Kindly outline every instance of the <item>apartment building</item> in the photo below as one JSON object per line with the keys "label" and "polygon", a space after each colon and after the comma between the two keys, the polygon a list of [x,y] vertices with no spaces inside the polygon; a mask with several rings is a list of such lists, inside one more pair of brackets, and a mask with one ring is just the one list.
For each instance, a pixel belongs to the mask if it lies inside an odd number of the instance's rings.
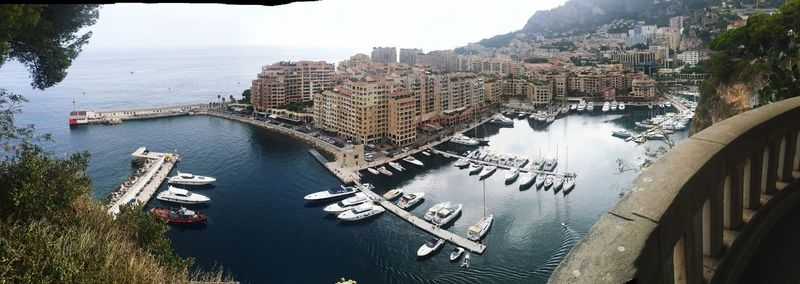
{"label": "apartment building", "polygon": [[641,79],[633,79],[632,84],[631,99],[638,101],[653,101],[656,97],[656,84],[655,80],[648,78]]}
{"label": "apartment building", "polygon": [[392,63],[397,63],[397,52],[395,47],[373,47],[371,56],[372,62],[387,64]]}
{"label": "apartment building", "polygon": [[301,61],[297,62],[280,62],[262,67],[262,71],[252,83],[251,88],[251,102],[256,109],[261,110],[278,107],[290,103],[300,103],[309,101],[313,99],[312,94],[323,90],[329,88],[333,85],[334,65],[323,61]]}
{"label": "apartment building", "polygon": [[401,48],[399,51],[399,62],[405,64],[410,65],[412,66],[416,64],[417,60],[417,54],[424,54],[423,50],[414,48],[413,49]]}
{"label": "apartment building", "polygon": [[389,94],[396,92],[397,86],[393,80],[388,80],[379,76],[374,76],[359,80],[346,80],[344,84],[331,90],[315,94],[315,103],[313,109],[316,119],[316,127],[328,131],[334,132],[344,137],[351,139],[360,144],[381,142],[386,136],[388,125]]}
{"label": "apartment building", "polygon": [[417,130],[416,100],[406,92],[402,91],[390,94],[388,100],[388,120],[387,137],[390,143],[399,147],[409,146],[417,141]]}

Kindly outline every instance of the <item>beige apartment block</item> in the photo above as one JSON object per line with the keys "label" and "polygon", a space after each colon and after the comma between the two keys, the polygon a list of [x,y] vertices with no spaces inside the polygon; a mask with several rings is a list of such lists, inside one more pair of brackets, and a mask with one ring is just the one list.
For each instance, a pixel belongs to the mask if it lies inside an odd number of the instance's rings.
{"label": "beige apartment block", "polygon": [[262,71],[252,83],[251,90],[251,102],[256,109],[263,110],[278,107],[288,103],[300,103],[309,101],[313,99],[313,94],[333,86],[334,65],[323,61],[314,62],[310,61],[300,61],[298,62],[281,62],[262,67]]}

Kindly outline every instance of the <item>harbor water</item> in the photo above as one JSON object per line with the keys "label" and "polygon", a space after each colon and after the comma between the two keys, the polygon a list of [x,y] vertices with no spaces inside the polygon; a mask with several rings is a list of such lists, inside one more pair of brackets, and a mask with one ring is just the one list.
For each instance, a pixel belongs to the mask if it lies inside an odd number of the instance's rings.
{"label": "harbor water", "polygon": [[[558,170],[578,173],[575,189],[568,194],[541,189],[519,189],[519,180],[506,186],[502,169],[483,181],[451,165],[456,161],[437,155],[416,155],[426,166],[420,167],[400,161],[407,170],[390,177],[376,176],[364,171],[364,182],[374,183],[376,194],[398,188],[408,192],[426,192],[425,201],[411,210],[420,218],[431,205],[446,201],[463,204],[463,211],[448,230],[462,235],[482,216],[485,186],[486,214],[494,214],[494,222],[484,241],[488,248],[483,255],[473,254],[469,270],[449,261],[450,243],[430,258],[417,259],[416,252],[429,236],[388,212],[378,217],[346,224],[321,211],[324,204],[306,203],[302,196],[338,185],[339,181],[311,156],[306,145],[258,128],[210,116],[189,116],[125,122],[119,125],[92,125],[69,130],[66,117],[69,110],[142,107],[217,101],[217,95],[238,97],[264,64],[287,59],[317,59],[337,62],[356,52],[327,53],[317,50],[231,47],[218,49],[109,51],[83,53],[75,63],[63,83],[45,91],[31,91],[25,69],[11,62],[0,70],[3,87],[26,96],[32,101],[24,106],[18,122],[36,125],[38,133],[52,133],[56,141],[43,144],[60,156],[79,151],[93,153],[88,172],[94,181],[93,197],[102,199],[132,173],[130,154],[140,146],[163,152],[177,151],[183,157],[176,170],[217,177],[216,185],[194,189],[212,199],[208,205],[194,208],[210,216],[207,223],[197,226],[173,226],[168,235],[178,256],[194,257],[199,268],[222,266],[239,280],[252,283],[331,283],[343,276],[367,283],[544,283],[557,264],[629,186],[636,172],[618,173],[617,158],[633,165],[640,163],[646,146],[657,147],[662,143],[651,141],[640,146],[611,136],[611,130],[633,129],[633,122],[648,118],[648,110],[629,107],[624,114],[602,114],[597,108],[593,114],[572,114],[544,127],[527,120],[514,119],[514,128],[501,128],[488,124],[465,134],[491,138],[487,149],[534,158],[539,156],[558,157]],[[444,143],[440,150],[461,152],[476,149]],[[677,132],[674,139],[685,139],[686,132]],[[167,205],[153,199],[151,206]]]}

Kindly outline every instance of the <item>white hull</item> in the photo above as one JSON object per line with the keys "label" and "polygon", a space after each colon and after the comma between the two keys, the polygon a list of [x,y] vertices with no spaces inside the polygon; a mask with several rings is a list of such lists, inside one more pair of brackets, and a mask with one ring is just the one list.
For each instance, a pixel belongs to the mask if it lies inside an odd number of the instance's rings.
{"label": "white hull", "polygon": [[416,159],[411,156],[409,156],[407,157],[402,159],[403,161],[419,166],[424,166],[424,164],[420,161]]}
{"label": "white hull", "polygon": [[391,167],[398,171],[403,171],[406,169],[403,167],[399,164],[395,162],[389,162],[390,167]]}
{"label": "white hull", "polygon": [[491,166],[484,168],[479,175],[481,178],[485,178],[489,176],[495,172],[496,171],[496,167],[494,166]]}
{"label": "white hull", "polygon": [[171,184],[192,185],[205,185],[210,184],[216,181],[216,179],[212,177],[200,176],[190,174],[186,173],[177,172],[176,176],[169,177],[167,181]]}
{"label": "white hull", "polygon": [[451,213],[445,216],[440,216],[437,214],[433,217],[432,223],[438,226],[443,226],[449,223],[460,213],[463,206],[462,204],[458,204],[454,206],[448,206],[448,208],[452,209]]}
{"label": "white hull", "polygon": [[482,218],[479,222],[472,226],[468,227],[468,239],[473,241],[477,241],[483,238],[488,231],[492,223],[493,219],[493,215],[489,215]]}
{"label": "white hull", "polygon": [[450,206],[450,202],[445,202],[437,204],[430,208],[428,210],[424,216],[424,220],[428,221],[432,221],[436,211],[437,211],[445,207],[446,207]]}
{"label": "white hull", "polygon": [[536,175],[532,173],[528,173],[523,177],[521,181],[521,185],[526,186],[527,186],[534,182],[535,180]]}
{"label": "white hull", "polygon": [[354,212],[355,208],[341,213],[337,217],[338,219],[346,221],[354,221],[363,219],[378,215],[384,212],[385,210],[384,208],[378,205],[373,204],[371,209],[366,211],[360,212]]}
{"label": "white hull", "polygon": [[158,200],[178,203],[185,204],[201,204],[210,201],[210,199],[204,195],[193,193],[183,189],[175,188],[171,186],[167,190],[162,192],[157,195]]}
{"label": "white hull", "polygon": [[356,189],[349,187],[341,187],[341,189],[335,189],[324,191],[316,192],[305,196],[304,199],[308,201],[316,201],[329,199],[341,197],[350,195],[356,193]]}
{"label": "white hull", "polygon": [[406,209],[411,207],[422,201],[426,193],[422,192],[415,192],[417,193],[407,194],[403,195],[396,205],[402,209]]}
{"label": "white hull", "polygon": [[418,257],[423,257],[428,255],[442,248],[444,244],[445,240],[438,239],[436,243],[431,247],[426,243],[418,249],[417,254]]}

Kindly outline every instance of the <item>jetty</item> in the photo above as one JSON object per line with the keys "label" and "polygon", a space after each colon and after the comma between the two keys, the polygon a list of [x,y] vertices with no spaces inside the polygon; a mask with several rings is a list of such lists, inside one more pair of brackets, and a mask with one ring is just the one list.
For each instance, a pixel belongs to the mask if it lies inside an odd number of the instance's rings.
{"label": "jetty", "polygon": [[[112,193],[112,197],[109,202],[107,212],[115,216],[120,210],[120,206],[131,203],[145,204],[149,201],[177,162],[179,158],[178,154],[152,152],[146,149],[146,147],[139,147],[132,155],[132,162],[143,167],[143,174],[139,175],[135,173],[134,176]],[[137,171],[137,173],[142,173],[142,171]]]}
{"label": "jetty", "polygon": [[185,105],[181,105],[161,107],[127,109],[107,110],[85,110],[71,111],[69,121],[71,125],[94,124],[117,124],[127,120],[135,120],[190,115],[197,113],[206,112],[213,107],[220,107],[212,104],[189,104]]}
{"label": "jetty", "polygon": [[430,234],[447,241],[457,246],[462,247],[474,253],[481,254],[486,250],[486,245],[475,242],[447,230],[437,227],[433,224],[426,221],[400,208],[396,205],[377,194],[365,186],[358,186],[359,190],[367,194],[371,199],[379,204],[389,211],[418,228],[423,230]]}
{"label": "jetty", "polygon": [[[567,173],[560,173],[541,170],[534,170],[524,167],[516,167],[492,162],[488,162],[483,160],[472,158],[467,157],[443,151],[436,149],[432,149],[434,153],[442,155],[446,157],[463,159],[467,159],[471,162],[484,165],[485,166],[494,166],[500,169],[504,169],[508,170],[511,169],[516,169],[523,173],[531,173],[551,175],[564,175]],[[531,164],[534,162],[530,162]]]}

